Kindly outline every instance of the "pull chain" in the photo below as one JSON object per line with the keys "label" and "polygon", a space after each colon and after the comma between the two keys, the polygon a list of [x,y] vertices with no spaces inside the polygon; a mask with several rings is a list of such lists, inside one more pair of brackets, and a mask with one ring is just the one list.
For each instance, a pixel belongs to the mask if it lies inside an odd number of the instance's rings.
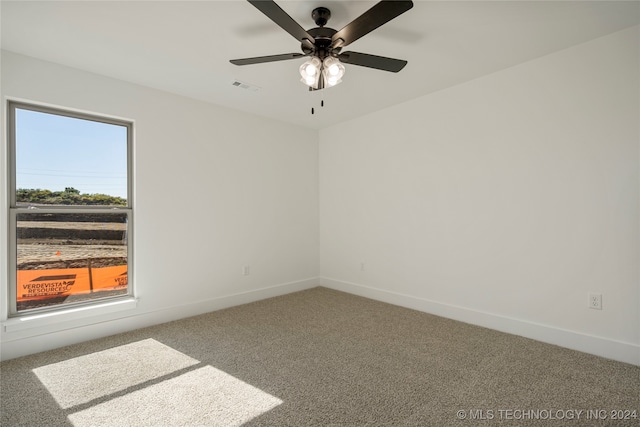
{"label": "pull chain", "polygon": [[309,86],[310,97],[312,102],[311,103],[316,105],[311,107],[311,114],[315,116],[317,103],[319,99],[320,100],[319,105],[320,103],[320,107],[324,107],[324,97],[326,94],[326,90],[314,90],[310,87]]}
{"label": "pull chain", "polygon": [[[324,107],[324,100],[321,100],[320,106],[323,107]],[[311,109],[311,114],[314,115],[315,113],[315,111],[313,107]]]}

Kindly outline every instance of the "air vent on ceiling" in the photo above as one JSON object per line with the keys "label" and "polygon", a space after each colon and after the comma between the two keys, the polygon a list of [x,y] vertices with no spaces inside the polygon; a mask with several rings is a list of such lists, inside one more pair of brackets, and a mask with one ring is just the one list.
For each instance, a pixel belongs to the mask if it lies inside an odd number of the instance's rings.
{"label": "air vent on ceiling", "polygon": [[260,90],[260,87],[237,80],[232,81],[232,85],[240,88],[256,92],[256,91]]}

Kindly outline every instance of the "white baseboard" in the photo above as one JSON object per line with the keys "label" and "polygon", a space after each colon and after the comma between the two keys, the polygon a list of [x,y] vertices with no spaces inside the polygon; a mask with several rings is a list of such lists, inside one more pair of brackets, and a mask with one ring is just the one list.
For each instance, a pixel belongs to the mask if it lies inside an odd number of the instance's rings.
{"label": "white baseboard", "polygon": [[613,340],[527,321],[442,303],[426,299],[325,277],[321,277],[318,282],[325,287],[400,306],[492,329],[591,354],[615,360],[640,366],[640,345]]}
{"label": "white baseboard", "polygon": [[319,277],[305,279],[281,284],[220,297],[159,310],[145,315],[158,313],[165,319],[170,319],[162,322],[170,321],[193,316],[240,305],[304,290],[319,286]]}
{"label": "white baseboard", "polygon": [[111,311],[106,313],[100,309],[92,314],[90,309],[84,311],[84,316],[80,317],[76,311],[71,312],[67,318],[64,312],[55,323],[47,319],[32,319],[25,323],[32,323],[29,327],[21,326],[13,319],[3,322],[2,342],[0,348],[0,360],[6,360],[116,334],[218,310],[312,288],[319,285],[319,277],[305,279],[186,304],[149,311],[140,311],[141,304],[136,308],[123,311]]}

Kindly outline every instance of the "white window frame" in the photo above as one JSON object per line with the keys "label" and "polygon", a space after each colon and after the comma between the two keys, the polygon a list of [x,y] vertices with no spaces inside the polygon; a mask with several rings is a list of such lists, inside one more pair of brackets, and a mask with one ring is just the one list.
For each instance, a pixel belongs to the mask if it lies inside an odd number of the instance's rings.
{"label": "white window frame", "polygon": [[[9,99],[6,103],[7,119],[7,180],[9,189],[8,194],[8,248],[7,253],[8,287],[5,293],[9,321],[5,323],[5,331],[9,332],[9,327],[16,330],[28,328],[30,323],[35,326],[57,320],[51,317],[60,314],[67,314],[64,318],[56,321],[85,317],[87,309],[97,308],[95,315],[136,307],[133,278],[133,225],[134,221],[133,204],[133,121],[76,111],[68,109]],[[99,298],[88,301],[61,304],[53,306],[17,311],[17,215],[24,213],[34,213],[33,207],[17,206],[16,193],[16,109],[33,111],[127,127],[127,207],[74,205],[62,205],[40,206],[35,209],[38,213],[125,213],[127,217],[127,293],[123,295]],[[11,323],[11,318],[24,321],[19,324]],[[37,320],[34,322],[23,322],[31,319]]]}

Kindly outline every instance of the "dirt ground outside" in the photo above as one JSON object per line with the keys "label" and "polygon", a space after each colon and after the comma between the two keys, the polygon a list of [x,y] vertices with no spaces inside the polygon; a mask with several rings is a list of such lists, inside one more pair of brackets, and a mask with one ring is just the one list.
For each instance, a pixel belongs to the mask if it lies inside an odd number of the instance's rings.
{"label": "dirt ground outside", "polygon": [[[111,223],[52,221],[17,221],[18,230],[16,250],[17,258],[17,267],[18,271],[41,270],[45,276],[47,270],[58,271],[65,269],[95,269],[106,267],[127,265],[126,223]],[[59,295],[53,295],[49,298],[41,298],[17,302],[18,311],[30,309],[85,301],[128,294],[126,284],[124,288]]]}

